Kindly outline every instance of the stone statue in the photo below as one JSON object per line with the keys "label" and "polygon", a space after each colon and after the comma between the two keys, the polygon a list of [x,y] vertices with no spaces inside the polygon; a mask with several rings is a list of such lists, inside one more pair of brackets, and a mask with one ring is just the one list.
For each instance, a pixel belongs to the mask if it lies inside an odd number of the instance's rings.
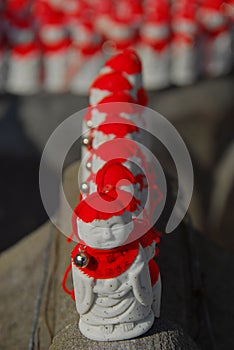
{"label": "stone statue", "polygon": [[[74,212],[73,224],[80,240],[72,253],[72,272],[76,304],[77,310],[80,316],[79,326],[82,333],[90,339],[102,341],[112,341],[137,337],[150,329],[154,322],[154,317],[159,317],[160,311],[161,285],[159,270],[153,259],[155,252],[155,242],[153,238],[158,242],[158,235],[149,230],[144,236],[132,241],[135,237],[135,230],[138,223],[135,224],[132,218],[132,212],[136,206],[134,199],[126,209],[125,203],[130,194],[123,191],[118,191],[118,199],[113,189],[108,193],[99,194],[95,192],[79,203]],[[153,287],[152,282],[156,278]],[[100,211],[94,208],[101,208]]]}

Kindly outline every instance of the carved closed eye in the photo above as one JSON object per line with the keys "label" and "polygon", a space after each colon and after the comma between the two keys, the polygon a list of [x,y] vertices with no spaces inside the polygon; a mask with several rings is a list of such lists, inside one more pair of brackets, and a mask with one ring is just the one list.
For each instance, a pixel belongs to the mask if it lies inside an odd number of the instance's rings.
{"label": "carved closed eye", "polygon": [[122,230],[124,226],[121,224],[115,224],[111,225],[110,229],[111,227],[111,231],[113,231],[113,232]]}
{"label": "carved closed eye", "polygon": [[94,227],[92,230],[92,234],[101,234],[102,235],[105,231],[105,229],[101,227]]}

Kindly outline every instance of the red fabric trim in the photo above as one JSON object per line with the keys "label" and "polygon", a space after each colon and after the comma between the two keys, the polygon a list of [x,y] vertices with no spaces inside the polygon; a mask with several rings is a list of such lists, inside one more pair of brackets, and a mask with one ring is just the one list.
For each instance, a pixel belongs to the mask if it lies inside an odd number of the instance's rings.
{"label": "red fabric trim", "polygon": [[138,35],[136,32],[131,38],[123,40],[115,39],[113,39],[115,43],[115,46],[116,50],[125,50],[131,47],[136,43]]}
{"label": "red fabric trim", "polygon": [[45,53],[52,52],[52,53],[55,52],[66,49],[70,46],[70,40],[66,40],[62,41],[58,43],[54,44],[50,44],[42,43],[43,52]]}
{"label": "red fabric trim", "polygon": [[100,42],[98,44],[94,45],[91,44],[84,46],[77,44],[74,42],[72,43],[72,47],[75,51],[76,50],[81,53],[85,56],[87,55],[88,56],[92,55],[100,51],[100,53],[102,52],[101,50],[103,42],[103,40],[100,40]]}
{"label": "red fabric trim", "polygon": [[85,274],[90,277],[97,279],[101,279],[114,278],[120,275],[126,271],[131,265],[136,258],[138,254],[139,250],[139,242],[133,242],[127,245],[119,247],[109,250],[100,250],[89,247],[85,247],[80,243],[76,246],[72,252],[72,259],[73,265],[75,256],[82,250],[86,252],[90,260],[88,266],[84,268],[78,268]]}
{"label": "red fabric trim", "polygon": [[140,238],[140,242],[143,248],[147,248],[146,247],[151,245],[153,242],[153,238],[154,238],[152,233],[151,230],[149,231],[145,234],[144,235],[144,236]]}
{"label": "red fabric trim", "polygon": [[[139,128],[135,125],[129,125],[131,124],[130,120],[128,125],[127,122],[128,122],[125,118],[119,117],[117,117],[116,120],[120,121],[116,123],[115,123],[113,119],[114,118],[109,118],[110,120],[109,122],[107,118],[104,124],[100,124],[97,128],[97,130],[107,135],[112,134],[119,138],[123,138],[128,134],[130,134],[134,132],[139,132]],[[121,122],[122,120],[122,124]]]}
{"label": "red fabric trim", "polygon": [[204,30],[209,33],[209,37],[212,38],[210,37],[214,38],[223,33],[228,31],[228,26],[227,25],[223,26],[215,30]]}
{"label": "red fabric trim", "polygon": [[158,247],[155,248],[155,253],[154,257],[156,258],[159,254],[160,251]]}
{"label": "red fabric trim", "polygon": [[195,40],[195,36],[187,34],[180,32],[176,33],[173,33],[172,40],[173,44],[178,44],[185,43],[193,45],[191,44],[193,44]]}
{"label": "red fabric trim", "polygon": [[[97,149],[93,151],[94,154],[107,162],[108,161],[112,159],[116,159],[120,158],[125,160],[126,161],[130,158],[134,156],[138,156],[144,164],[145,159],[144,155],[141,150],[139,146],[131,140],[126,138],[122,139],[118,138],[108,141],[104,142],[106,143],[100,145]],[[147,169],[146,167],[143,169]]]}
{"label": "red fabric trim", "polygon": [[145,235],[140,238],[140,244],[141,244],[143,248],[145,248],[153,243],[154,240],[157,243],[155,244],[159,244],[160,240],[161,233],[152,227]]}
{"label": "red fabric trim", "polygon": [[34,30],[33,26],[33,22],[32,19],[23,19],[15,17],[13,17],[8,19],[8,24],[9,26],[14,28],[18,30],[19,31],[26,29],[29,29]]}
{"label": "red fabric trim", "polygon": [[33,42],[33,43],[26,44],[22,44],[17,46],[13,46],[11,50],[11,55],[18,55],[22,56],[26,55],[30,53],[39,53],[39,46]]}
{"label": "red fabric trim", "polygon": [[70,263],[67,268],[64,274],[62,282],[62,287],[65,293],[68,293],[66,294],[71,295],[72,299],[75,300],[74,289],[73,287],[72,290],[69,290],[66,285],[67,279],[72,267],[72,264]]}
{"label": "red fabric trim", "polygon": [[170,38],[165,39],[161,40],[155,41],[150,40],[145,37],[141,37],[140,42],[143,43],[148,46],[152,48],[156,51],[162,51],[168,46],[170,42]]}
{"label": "red fabric trim", "polygon": [[86,56],[87,54],[87,56],[91,56],[91,55],[95,54],[100,51],[101,54],[101,49],[102,43],[101,43],[97,46],[89,46],[81,48],[80,49],[81,53]]}

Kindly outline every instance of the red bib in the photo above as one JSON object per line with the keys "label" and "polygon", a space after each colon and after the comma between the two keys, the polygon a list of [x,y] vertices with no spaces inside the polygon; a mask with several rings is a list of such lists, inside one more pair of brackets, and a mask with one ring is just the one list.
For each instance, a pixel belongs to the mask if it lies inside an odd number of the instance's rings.
{"label": "red bib", "polygon": [[136,258],[138,254],[139,250],[139,241],[136,241],[123,246],[107,250],[101,250],[85,246],[79,242],[72,252],[72,260],[74,264],[74,257],[82,251],[88,256],[89,262],[87,266],[82,268],[78,267],[83,273],[90,277],[97,279],[101,279],[114,278],[120,275],[126,271],[131,265]]}

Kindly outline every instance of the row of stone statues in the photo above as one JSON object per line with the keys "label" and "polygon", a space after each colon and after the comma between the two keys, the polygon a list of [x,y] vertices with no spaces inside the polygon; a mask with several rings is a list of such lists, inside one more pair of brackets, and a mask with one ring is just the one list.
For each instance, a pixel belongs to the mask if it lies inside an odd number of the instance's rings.
{"label": "row of stone statues", "polygon": [[144,84],[147,89],[161,89],[173,84],[180,86],[191,84],[202,76],[215,77],[228,73],[232,69],[233,63],[232,40],[231,33],[233,28],[234,8],[233,0],[180,0],[176,1],[162,0],[104,0],[100,1],[80,0],[7,0],[0,3],[0,90],[18,94],[31,94],[42,90],[53,93],[70,91],[79,94],[87,94],[91,83],[105,61],[111,55],[130,46],[136,49],[142,60],[144,71]]}
{"label": "row of stone statues", "polygon": [[[72,238],[78,242],[71,254],[71,263],[66,272],[72,271],[74,289],[70,293],[75,301],[79,317],[79,327],[82,334],[91,339],[101,341],[110,341],[134,338],[148,331],[160,313],[161,289],[161,281],[159,269],[155,259],[158,254],[158,244],[160,240],[160,233],[153,227],[152,218],[161,194],[156,184],[156,178],[151,168],[151,164],[139,142],[142,137],[141,127],[145,124],[144,107],[148,102],[142,83],[141,61],[133,50],[128,49],[110,58],[105,64],[91,86],[89,99],[90,104],[83,121],[82,153],[80,169],[80,197],[78,205],[74,209],[72,221],[73,227]],[[68,292],[65,278],[63,282],[64,289]]]}

